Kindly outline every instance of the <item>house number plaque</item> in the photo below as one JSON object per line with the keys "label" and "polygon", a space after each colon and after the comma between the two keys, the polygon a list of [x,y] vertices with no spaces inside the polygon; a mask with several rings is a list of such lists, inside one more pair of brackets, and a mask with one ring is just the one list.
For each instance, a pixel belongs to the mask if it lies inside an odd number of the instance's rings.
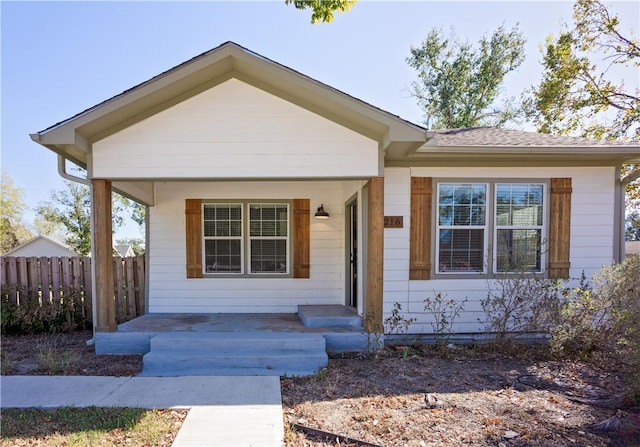
{"label": "house number plaque", "polygon": [[384,228],[403,228],[403,216],[384,216]]}

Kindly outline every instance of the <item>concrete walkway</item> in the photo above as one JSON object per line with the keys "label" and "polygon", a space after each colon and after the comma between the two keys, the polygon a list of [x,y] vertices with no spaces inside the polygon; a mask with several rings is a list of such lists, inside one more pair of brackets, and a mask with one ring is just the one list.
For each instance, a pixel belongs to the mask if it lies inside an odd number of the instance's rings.
{"label": "concrete walkway", "polygon": [[174,447],[217,446],[231,447],[250,446],[283,446],[284,436],[279,376],[232,376],[132,377],[57,376],[1,376],[0,381],[0,407],[5,408],[24,408],[89,407],[131,407],[152,409],[171,408],[190,408],[189,413],[173,444]]}

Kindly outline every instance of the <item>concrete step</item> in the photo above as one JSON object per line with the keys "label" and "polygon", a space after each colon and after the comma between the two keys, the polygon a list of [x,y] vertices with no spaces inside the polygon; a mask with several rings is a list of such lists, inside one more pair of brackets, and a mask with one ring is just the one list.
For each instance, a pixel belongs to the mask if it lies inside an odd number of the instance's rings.
{"label": "concrete step", "polygon": [[177,332],[159,334],[151,339],[149,352],[143,356],[143,370],[141,376],[224,375],[267,375],[290,376],[311,375],[328,364],[324,337],[319,334],[281,333],[209,333]]}
{"label": "concrete step", "polygon": [[363,326],[362,318],[351,308],[339,305],[302,305],[298,307],[298,315],[304,326],[316,328],[326,328],[339,327],[360,328]]}
{"label": "concrete step", "polygon": [[228,333],[208,333],[175,332],[159,334],[150,339],[150,352],[173,352],[190,353],[205,352],[228,353],[283,352],[315,352],[324,351],[326,346],[324,337],[318,334],[252,332]]}
{"label": "concrete step", "polygon": [[328,361],[326,353],[299,355],[263,355],[259,354],[246,356],[235,355],[202,355],[155,353],[151,352],[143,356],[143,367],[142,376],[172,376],[195,375],[238,375],[242,376],[261,375],[294,376],[314,375],[320,368],[327,366]]}

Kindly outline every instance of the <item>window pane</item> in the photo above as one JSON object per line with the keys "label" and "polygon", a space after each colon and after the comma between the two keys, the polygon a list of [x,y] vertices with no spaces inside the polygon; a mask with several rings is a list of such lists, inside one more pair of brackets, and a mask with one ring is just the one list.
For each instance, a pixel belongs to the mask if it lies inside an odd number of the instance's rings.
{"label": "window pane", "polygon": [[205,269],[206,273],[219,272],[241,273],[241,244],[240,240],[228,239],[226,240],[205,240]]}
{"label": "window pane", "polygon": [[484,229],[441,229],[439,235],[439,261],[438,272],[483,272],[484,245]]}
{"label": "window pane", "polygon": [[445,206],[441,205],[440,207],[439,205],[439,225],[452,225],[453,223],[453,206]]}
{"label": "window pane", "polygon": [[238,237],[242,236],[242,228],[241,215],[242,217],[241,205],[237,204],[205,204],[203,213],[204,225],[204,237]]}
{"label": "window pane", "polygon": [[286,240],[252,240],[250,252],[251,273],[286,273]]}
{"label": "window pane", "polygon": [[496,224],[499,226],[540,226],[543,222],[543,185],[537,184],[498,184],[496,187]]}
{"label": "window pane", "polygon": [[444,226],[484,226],[486,219],[486,185],[482,184],[439,184],[439,200],[438,205],[439,221],[439,225]]}
{"label": "window pane", "polygon": [[512,272],[516,271],[537,272],[541,271],[541,230],[535,229],[497,229],[497,272]]}
{"label": "window pane", "polygon": [[286,237],[288,233],[288,209],[286,205],[282,204],[252,204],[250,207],[250,237]]}
{"label": "window pane", "polygon": [[442,206],[442,204],[453,204],[453,197],[454,185],[450,184],[439,184],[439,202]]}

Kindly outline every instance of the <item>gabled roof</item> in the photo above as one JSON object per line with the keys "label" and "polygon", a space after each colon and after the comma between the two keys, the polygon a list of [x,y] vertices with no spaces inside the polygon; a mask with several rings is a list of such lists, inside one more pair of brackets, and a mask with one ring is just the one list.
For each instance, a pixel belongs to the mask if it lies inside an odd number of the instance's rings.
{"label": "gabled roof", "polygon": [[[93,143],[232,78],[240,80],[309,110],[378,142],[385,155],[385,162],[388,166],[421,164],[463,164],[522,163],[531,164],[574,163],[612,165],[631,161],[640,163],[640,146],[636,143],[625,143],[584,139],[494,128],[467,128],[430,131],[318,81],[232,42],[226,42],[119,94],[31,136],[33,140],[81,166],[85,166]],[[114,182],[114,189],[150,205],[154,201],[149,184]]]}
{"label": "gabled roof", "polygon": [[65,253],[66,256],[78,256],[72,249],[65,245],[48,237],[41,235],[39,235],[34,237],[22,244],[7,252],[2,255],[5,256],[14,256],[16,252],[22,251],[26,248],[40,242],[48,245],[60,251],[61,254]]}
{"label": "gabled roof", "polygon": [[85,167],[92,143],[232,78],[236,78],[307,109],[381,143],[381,147],[395,146],[403,150],[413,150],[426,141],[424,128],[376,107],[251,51],[233,42],[226,42],[138,85],[46,129],[31,135],[33,140],[80,165]]}

